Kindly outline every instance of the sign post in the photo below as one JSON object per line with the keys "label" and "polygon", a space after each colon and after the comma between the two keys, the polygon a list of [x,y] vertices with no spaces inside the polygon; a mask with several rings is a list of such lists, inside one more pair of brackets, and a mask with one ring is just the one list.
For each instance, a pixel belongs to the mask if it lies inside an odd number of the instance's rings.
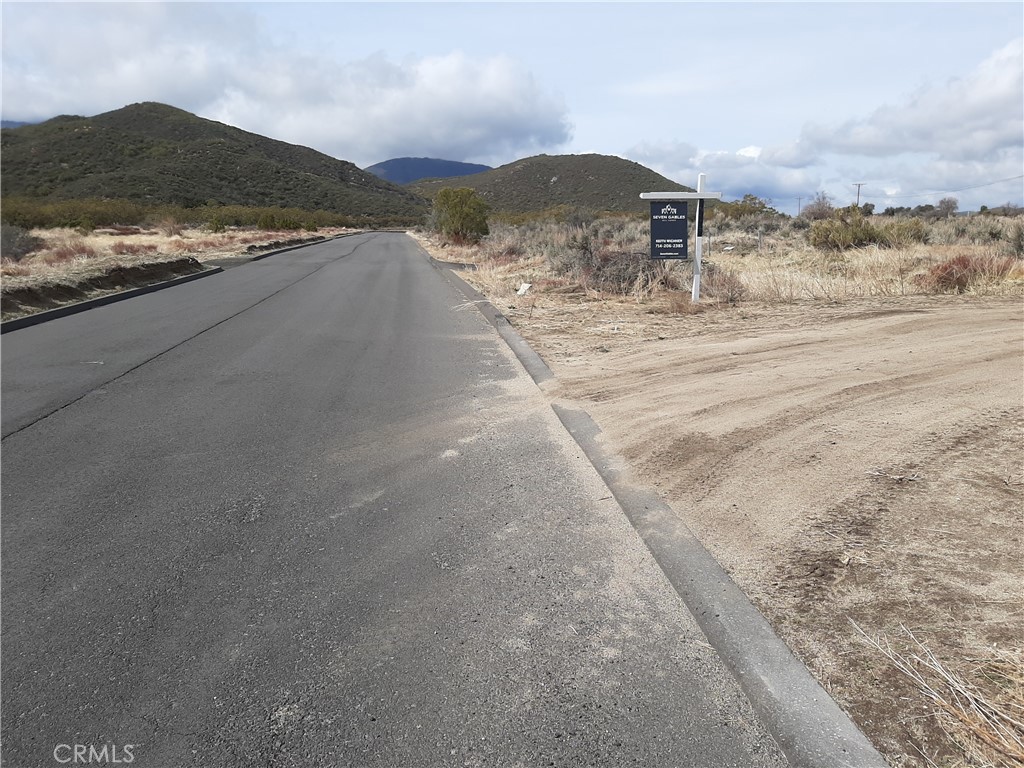
{"label": "sign post", "polygon": [[688,237],[686,228],[687,200],[696,200],[696,233],[693,266],[694,272],[692,300],[696,304],[699,300],[703,229],[704,201],[708,199],[721,199],[722,193],[705,193],[705,174],[701,173],[698,177],[696,193],[676,192],[653,192],[640,194],[641,199],[656,201],[651,203],[651,259],[678,259],[685,260],[689,258],[687,249]]}

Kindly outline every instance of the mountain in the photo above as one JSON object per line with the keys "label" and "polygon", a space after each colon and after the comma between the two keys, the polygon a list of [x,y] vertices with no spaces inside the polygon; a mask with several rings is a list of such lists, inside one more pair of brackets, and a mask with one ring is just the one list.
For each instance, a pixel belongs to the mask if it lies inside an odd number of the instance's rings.
{"label": "mountain", "polygon": [[18,121],[6,120],[0,120],[0,128],[7,129],[12,129],[21,127],[32,124],[31,123]]}
{"label": "mountain", "polygon": [[638,197],[641,192],[666,191],[693,191],[692,189],[671,181],[645,166],[618,157],[594,154],[541,156],[527,158],[484,172],[468,176],[417,182],[409,187],[429,198],[443,187],[468,187],[476,190],[494,211],[516,213],[541,210],[560,205],[568,205],[597,210],[620,211],[646,211],[649,204]]}
{"label": "mountain", "polygon": [[365,170],[396,184],[405,184],[426,179],[437,179],[468,175],[490,170],[491,166],[430,158],[417,158],[406,157],[388,160],[368,167]]}
{"label": "mountain", "polygon": [[320,209],[358,216],[416,216],[425,212],[429,203],[411,191],[388,182],[353,165],[310,149],[263,137],[162,104],[141,103],[92,117],[60,116],[40,124],[0,131],[3,166],[0,188],[4,194],[52,201],[81,198],[125,199],[141,203],[172,203],[192,205],[214,202],[227,205],[295,207],[310,210]]}

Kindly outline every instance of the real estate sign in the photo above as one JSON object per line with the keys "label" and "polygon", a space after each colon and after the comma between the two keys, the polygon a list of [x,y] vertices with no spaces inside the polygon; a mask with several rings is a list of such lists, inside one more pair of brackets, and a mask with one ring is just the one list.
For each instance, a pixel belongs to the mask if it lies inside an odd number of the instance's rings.
{"label": "real estate sign", "polygon": [[688,259],[687,201],[667,200],[650,203],[651,231],[651,259]]}

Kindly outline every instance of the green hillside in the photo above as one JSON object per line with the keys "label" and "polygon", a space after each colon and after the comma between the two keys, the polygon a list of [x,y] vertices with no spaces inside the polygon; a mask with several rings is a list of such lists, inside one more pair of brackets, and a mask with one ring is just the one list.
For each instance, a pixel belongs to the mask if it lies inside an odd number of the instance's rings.
{"label": "green hillside", "polygon": [[586,154],[530,157],[481,173],[460,177],[414,183],[408,187],[430,198],[443,187],[467,187],[477,190],[496,212],[521,213],[565,205],[597,210],[618,211],[646,211],[649,204],[638,197],[641,192],[664,191],[694,191],[688,187],[675,183],[640,164],[613,156]]}
{"label": "green hillside", "polygon": [[2,130],[2,195],[52,201],[87,198],[122,199],[145,204],[279,206],[336,212],[354,216],[415,216],[425,212],[429,203],[408,189],[389,183],[351,164],[307,148],[256,135],[159,103],[139,103],[93,117],[61,116],[40,124]]}

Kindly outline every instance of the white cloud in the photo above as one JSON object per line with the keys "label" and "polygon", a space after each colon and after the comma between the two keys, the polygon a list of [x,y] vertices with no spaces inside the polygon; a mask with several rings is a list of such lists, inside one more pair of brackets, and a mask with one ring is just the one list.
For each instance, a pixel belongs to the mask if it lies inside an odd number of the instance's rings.
{"label": "white cloud", "polygon": [[524,67],[505,56],[476,60],[458,53],[394,62],[381,55],[339,65],[305,61],[295,67],[278,66],[272,79],[240,81],[204,107],[204,116],[317,148],[364,165],[397,156],[428,156],[462,160],[491,161],[556,148],[568,141],[572,132],[561,100],[543,90]]}
{"label": "white cloud", "polygon": [[795,144],[770,150],[764,155],[766,162],[792,167],[802,167],[819,162],[823,154],[858,155],[869,157],[889,157],[905,153],[926,153],[945,161],[966,161],[990,159],[998,152],[1019,147],[1024,143],[1024,40],[1018,39],[995,51],[968,75],[921,88],[902,103],[883,105],[866,117],[848,120],[837,125],[807,124]]}
{"label": "white cloud", "polygon": [[262,135],[309,146],[363,166],[399,155],[421,155],[486,162],[557,149],[569,141],[572,131],[562,99],[544,88],[523,65],[506,56],[471,57],[458,52],[395,61],[379,53],[356,61],[337,61],[328,54],[298,53],[275,45],[270,34],[242,8],[225,5],[178,5],[128,4],[60,6],[60,13],[36,7],[9,9],[4,10],[3,95],[4,118],[34,120],[70,113],[91,115],[140,101],[161,101]]}
{"label": "white cloud", "polygon": [[707,173],[708,191],[722,192],[725,200],[738,199],[749,193],[776,202],[782,199],[795,201],[798,196],[806,197],[820,186],[820,176],[807,170],[786,168],[768,164],[761,160],[759,148],[747,146],[736,151],[700,150],[690,144],[677,141],[661,144],[647,142],[636,146],[626,155],[631,159],[648,166],[674,181],[691,186],[695,186],[698,173]]}

